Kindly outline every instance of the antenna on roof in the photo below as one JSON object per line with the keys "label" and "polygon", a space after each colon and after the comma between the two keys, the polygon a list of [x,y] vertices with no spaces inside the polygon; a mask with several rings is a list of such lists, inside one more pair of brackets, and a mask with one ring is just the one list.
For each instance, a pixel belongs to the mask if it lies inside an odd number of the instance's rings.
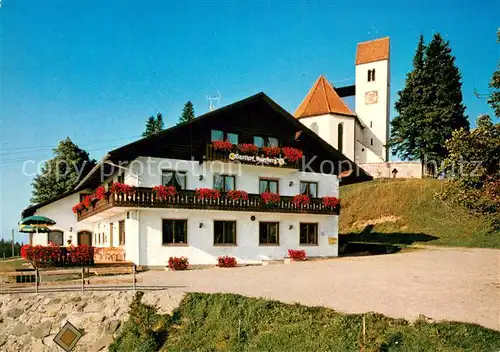
{"label": "antenna on roof", "polygon": [[214,104],[215,100],[218,104],[220,101],[221,94],[217,89],[217,94],[216,96],[206,95],[206,100],[210,101],[209,102],[209,111],[212,111],[216,109],[215,102]]}

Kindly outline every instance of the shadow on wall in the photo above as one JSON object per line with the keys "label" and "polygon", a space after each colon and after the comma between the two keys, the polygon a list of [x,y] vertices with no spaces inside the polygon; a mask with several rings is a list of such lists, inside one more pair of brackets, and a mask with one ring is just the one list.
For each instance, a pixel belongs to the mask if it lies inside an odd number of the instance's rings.
{"label": "shadow on wall", "polygon": [[401,250],[401,245],[410,245],[419,242],[427,242],[439,239],[439,237],[422,233],[404,233],[400,232],[392,233],[381,233],[373,231],[374,225],[367,225],[362,231],[343,234],[339,235],[339,254],[344,255],[362,255],[385,254],[394,253]]}

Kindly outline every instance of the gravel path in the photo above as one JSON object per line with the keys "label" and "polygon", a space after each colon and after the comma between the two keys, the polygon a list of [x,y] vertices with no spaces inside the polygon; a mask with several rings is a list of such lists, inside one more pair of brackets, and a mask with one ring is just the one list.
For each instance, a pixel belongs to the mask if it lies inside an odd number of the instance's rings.
{"label": "gravel path", "polygon": [[174,291],[217,292],[231,292],[249,296],[269,298],[291,303],[296,302],[312,306],[325,306],[340,311],[351,313],[374,311],[393,317],[400,317],[413,320],[420,314],[438,320],[449,320],[476,323],[489,328],[500,330],[500,251],[487,249],[420,249],[391,255],[342,258],[298,263],[228,269],[213,269],[178,272],[151,271],[141,274],[143,284],[178,286]]}

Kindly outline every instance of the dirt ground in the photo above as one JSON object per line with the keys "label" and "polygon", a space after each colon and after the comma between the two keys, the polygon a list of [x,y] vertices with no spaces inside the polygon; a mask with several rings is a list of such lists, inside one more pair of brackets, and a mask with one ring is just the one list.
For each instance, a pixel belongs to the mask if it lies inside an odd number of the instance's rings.
{"label": "dirt ground", "polygon": [[500,331],[500,250],[482,249],[440,249],[428,248],[388,255],[343,258],[297,263],[226,269],[195,270],[180,272],[151,271],[140,274],[143,284],[172,286],[171,290],[191,292],[230,292],[249,296],[269,298],[291,303],[297,302],[311,306],[326,306],[346,313],[378,312],[388,316],[413,320],[421,314],[433,319],[476,323]]}

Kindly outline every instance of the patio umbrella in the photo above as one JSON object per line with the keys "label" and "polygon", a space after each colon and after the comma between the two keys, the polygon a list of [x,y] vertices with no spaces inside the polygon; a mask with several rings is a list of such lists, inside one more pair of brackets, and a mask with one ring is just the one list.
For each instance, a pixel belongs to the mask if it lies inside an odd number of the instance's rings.
{"label": "patio umbrella", "polygon": [[57,223],[53,220],[47,217],[39,215],[34,215],[21,219],[18,224],[21,225],[39,225],[37,226],[43,225],[47,226],[56,224]]}

